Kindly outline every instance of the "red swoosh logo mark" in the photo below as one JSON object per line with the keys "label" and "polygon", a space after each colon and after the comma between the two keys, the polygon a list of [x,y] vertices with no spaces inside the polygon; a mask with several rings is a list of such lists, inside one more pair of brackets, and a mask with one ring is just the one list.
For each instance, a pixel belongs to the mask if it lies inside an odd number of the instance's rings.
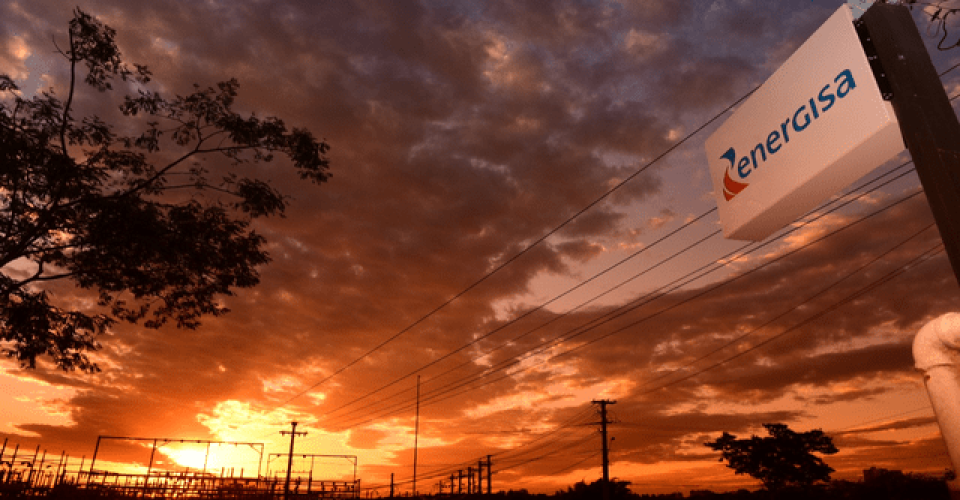
{"label": "red swoosh logo mark", "polygon": [[726,200],[729,201],[746,188],[749,184],[736,181],[732,179],[728,170],[726,170],[723,181],[723,193]]}

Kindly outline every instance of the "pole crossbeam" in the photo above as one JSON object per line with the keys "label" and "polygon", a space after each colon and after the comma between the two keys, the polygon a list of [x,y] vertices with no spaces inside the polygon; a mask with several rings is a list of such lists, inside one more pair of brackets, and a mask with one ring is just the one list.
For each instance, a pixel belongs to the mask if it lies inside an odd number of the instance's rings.
{"label": "pole crossbeam", "polygon": [[102,435],[98,438],[103,439],[130,440],[133,441],[150,441],[157,440],[161,445],[171,443],[198,444],[221,444],[244,445],[263,445],[263,442],[248,442],[232,441],[212,440],[194,439],[174,438],[152,437],[147,438],[143,437],[106,436]]}
{"label": "pole crossbeam", "polygon": [[156,449],[170,443],[191,444],[207,444],[207,451],[205,455],[205,466],[209,453],[209,444],[224,444],[238,446],[248,446],[259,454],[258,469],[259,476],[264,456],[265,443],[261,442],[252,442],[194,439],[183,438],[149,437],[113,436],[102,435],[98,435],[97,442],[89,467],[89,472],[92,476],[102,440],[148,441],[153,443],[148,469],[148,476],[152,469]]}

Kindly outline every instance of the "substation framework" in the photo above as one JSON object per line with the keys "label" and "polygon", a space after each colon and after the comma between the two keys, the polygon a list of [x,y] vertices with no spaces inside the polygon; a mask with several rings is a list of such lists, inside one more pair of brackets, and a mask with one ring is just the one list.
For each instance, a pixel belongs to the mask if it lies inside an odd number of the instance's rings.
{"label": "substation framework", "polygon": [[[193,499],[252,499],[286,498],[284,479],[263,474],[264,443],[154,437],[98,436],[93,456],[87,467],[85,457],[80,459],[80,464],[69,468],[69,457],[63,454],[56,456],[40,452],[40,445],[32,454],[21,449],[19,445],[9,446],[6,439],[0,449],[0,498],[46,496],[52,491],[67,489],[84,490],[87,497],[91,495],[108,498]],[[360,498],[360,481],[356,478],[358,457],[345,455],[317,455],[299,454],[311,461],[308,481],[297,480],[288,497],[307,500],[324,499]],[[125,473],[96,468],[102,442],[110,440],[135,441],[152,443],[147,473]],[[186,468],[180,471],[154,469],[157,448],[171,443],[206,445],[203,469]],[[218,474],[207,470],[211,445],[249,446],[259,456],[256,476],[246,476],[243,469],[222,467]],[[313,475],[316,460],[323,457],[345,458],[353,463],[353,481],[314,480]]]}
{"label": "substation framework", "polygon": [[[360,482],[357,478],[358,459],[356,455],[303,454],[296,453],[291,456],[298,457],[305,460],[310,459],[310,469],[291,470],[292,474],[297,474],[296,480],[291,482],[291,493],[296,494],[305,494],[311,496],[319,493],[321,497],[348,498],[358,498],[360,494]],[[316,460],[323,458],[339,458],[344,459],[352,463],[353,467],[352,481],[314,480],[313,474],[316,464]],[[291,457],[290,453],[272,453],[268,455],[266,477],[273,481],[282,481],[279,475],[288,472],[284,469],[273,471],[273,478],[271,478],[270,464],[278,458]],[[307,480],[303,481],[302,474],[307,473]]]}
{"label": "substation framework", "polygon": [[[192,439],[170,438],[150,438],[134,437],[112,436],[98,436],[97,442],[91,462],[89,471],[92,475],[95,471],[94,466],[96,462],[102,440],[150,441],[153,443],[147,472],[148,477],[151,474],[153,467],[155,455],[157,447],[172,443],[189,444],[206,444],[204,464],[200,475],[207,475],[207,465],[211,444],[231,444],[235,446],[249,446],[256,451],[259,446],[258,456],[259,455],[257,475],[259,478],[263,461],[264,443],[260,442],[242,442],[210,440]],[[241,468],[241,476],[243,476],[243,471]]]}

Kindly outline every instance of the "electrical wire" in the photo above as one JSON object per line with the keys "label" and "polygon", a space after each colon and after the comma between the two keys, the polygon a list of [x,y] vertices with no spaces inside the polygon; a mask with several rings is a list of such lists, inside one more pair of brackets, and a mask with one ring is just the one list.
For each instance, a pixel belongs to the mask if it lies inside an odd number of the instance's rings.
{"label": "electrical wire", "polygon": [[[711,122],[716,119],[719,115],[717,115],[709,122],[708,122],[689,135],[686,137],[681,141],[674,146],[674,147],[679,146],[682,142],[686,140],[690,137],[695,134],[700,130],[701,130],[705,127]],[[329,376],[328,378],[323,380],[317,384],[316,384],[306,391],[304,391],[294,396],[293,398],[289,399],[284,403],[282,404],[284,405],[288,403],[297,397],[298,397],[306,392],[313,389],[314,388],[318,385],[329,379]],[[940,76],[942,76],[952,71],[958,67],[960,67],[960,65],[956,65],[940,73]],[[741,101],[751,94],[749,94],[749,93],[743,97],[736,102],[732,105],[730,106],[721,113],[721,115]],[[667,154],[671,150],[669,150],[656,159],[654,161],[658,160]],[[579,213],[581,213],[593,205],[590,205],[582,211]],[[568,219],[564,224],[568,223],[568,222],[573,219]],[[955,99],[958,96],[954,96],[951,100]],[[331,377],[336,375],[336,373],[332,375],[331,376]],[[651,162],[651,163],[646,166],[648,166],[654,162]],[[486,277],[485,277],[481,279],[486,279]],[[639,174],[639,171],[636,173]],[[404,332],[399,332],[402,333]],[[754,90],[756,90],[755,88]],[[646,168],[645,166],[644,168]],[[615,187],[614,189],[616,189]],[[528,248],[530,248],[529,246]],[[445,303],[444,305],[446,305]],[[441,307],[443,307],[442,305]],[[751,92],[752,94],[752,91]],[[622,183],[621,184],[622,186]],[[619,185],[618,186],[619,188]],[[608,193],[609,195],[609,192]],[[411,326],[412,328],[412,325]]]}
{"label": "electrical wire", "polygon": [[[488,332],[475,338],[471,341],[392,381],[327,412],[324,416],[331,416],[337,412],[362,400],[370,397],[428,368],[437,364],[501,331],[527,317],[541,310],[616,269],[622,265],[657,246],[685,229],[690,227],[717,210],[713,208],[694,218],[648,245],[632,253],[585,280],[581,281],[572,287],[535,307],[531,308],[519,315]],[[669,261],[667,258],[649,271]],[[551,322],[556,321],[566,314],[554,317]],[[720,232],[713,232],[711,236],[718,234]],[[536,331],[532,330],[523,336]],[[675,253],[671,259],[679,255]],[[512,341],[519,340],[515,337]]]}
{"label": "electrical wire", "polygon": [[[496,467],[498,472],[504,470],[518,467],[541,460],[555,455],[559,453],[565,453],[573,451],[596,438],[592,435],[580,439],[564,447],[560,447],[531,458],[526,459],[509,465]],[[452,468],[454,469],[445,469],[417,475],[417,481],[427,480],[441,478],[447,478],[450,473],[463,469]],[[397,482],[393,482],[395,486],[405,485],[413,483],[413,478]],[[472,462],[464,462],[465,466],[477,465],[477,461]],[[376,488],[383,487],[383,485],[374,485],[369,488]]]}
{"label": "electrical wire", "polygon": [[659,380],[671,376],[727,348],[737,344],[761,330],[790,314],[836,287],[843,282],[858,274],[865,269],[896,250],[902,247],[923,233],[934,227],[936,223],[931,223],[908,237],[894,246],[847,273],[794,306],[787,309],[745,333],[702,355],[672,370],[668,371],[641,384],[640,388],[651,384]]}
{"label": "electrical wire", "polygon": [[[746,353],[756,349],[814,319],[834,310],[885,283],[933,255],[941,251],[942,244],[937,244],[905,264],[822,311],[810,317],[778,335],[759,344],[746,351],[738,354],[699,372],[698,374],[735,359]],[[595,439],[594,436],[587,436],[573,443],[558,448],[554,450],[541,453],[533,457],[516,460],[526,453],[530,453],[538,450],[538,448],[532,448],[508,459],[503,458],[507,454],[502,454],[498,463],[505,464],[498,467],[498,472],[522,466],[534,462],[539,461],[563,451],[569,455],[571,451],[586,443],[590,440]],[[446,477],[449,470],[444,470],[442,473],[438,471],[423,477],[427,478]],[[597,454],[593,455],[565,468],[564,470],[574,467],[587,460],[594,458]],[[902,413],[895,416],[923,410],[928,408],[922,408]],[[679,382],[679,380],[661,386],[661,388]],[[544,448],[555,443],[546,443],[539,448]],[[916,236],[916,234],[910,237],[906,242]],[[577,418],[567,421],[574,422]]]}
{"label": "electrical wire", "polygon": [[[710,239],[720,234],[719,230],[713,232],[676,252],[652,266],[645,269],[632,277],[560,314],[555,315],[547,321],[486,351],[482,354],[474,357],[427,379],[424,383],[429,383],[466,366],[475,366],[478,361],[489,356],[503,348],[513,345],[528,336],[568,316],[574,312],[583,308],[618,289],[689,251]],[[382,388],[368,393],[324,415],[332,417],[332,413],[354,403],[371,396]],[[367,405],[353,410],[341,416],[341,418],[357,413],[368,411],[371,405]],[[381,404],[402,394],[410,391],[407,389],[377,401],[375,404]]]}
{"label": "electrical wire", "polygon": [[851,429],[881,421],[887,421],[899,417],[923,411],[931,412],[932,408],[930,404],[925,405],[925,406],[901,412],[895,414],[877,418],[853,424],[843,428],[827,432],[827,434],[839,434],[852,433]]}
{"label": "electrical wire", "polygon": [[[476,386],[460,391],[455,390],[465,387],[478,380],[486,378],[497,371],[503,371],[511,366],[518,364],[523,360],[508,361],[508,366],[501,366],[494,370],[486,372],[465,381],[461,381],[455,385],[446,387],[439,391],[429,394],[426,400],[421,402],[424,406],[447,400],[469,391],[493,384],[502,380],[513,377],[517,372],[508,372],[496,378],[490,379]],[[375,416],[370,417],[364,420],[347,425],[342,430],[352,428],[378,420],[385,417],[409,410],[414,405],[402,402]],[[553,355],[527,368],[531,369],[544,364],[556,358],[585,346],[581,345]]]}
{"label": "electrical wire", "polygon": [[[506,262],[486,275],[466,289],[426,315],[418,321],[401,331],[336,372],[289,398],[278,406],[282,407],[325,382],[371,354],[404,333],[461,296],[501,269],[538,243],[544,240],[574,219],[607,197],[628,181],[656,162],[664,157],[707,126],[751,95],[760,86],[758,86],[730,105],[666,151],[610,190],[598,199],[564,222],[554,230],[549,233],[529,246],[511,260]],[[957,64],[939,73],[941,77],[955,70],[960,64]],[[957,98],[960,94],[951,98],[951,101]],[[347,404],[353,404],[356,400]]]}
{"label": "electrical wire", "polygon": [[[562,448],[568,448],[569,437],[565,435],[558,435],[558,433],[551,433],[555,435],[551,438],[543,441],[537,440],[531,441],[507,451],[493,454],[490,456],[496,456],[499,463],[506,463],[524,460],[524,456],[539,452],[559,446]],[[560,428],[558,431],[565,431],[576,430],[575,427]],[[588,439],[593,439],[595,434],[592,430]],[[596,425],[596,423],[591,422],[591,425]],[[532,444],[538,442],[536,446]]]}
{"label": "electrical wire", "polygon": [[[651,300],[647,295],[648,300],[640,300],[634,301],[630,307],[618,308],[619,311],[615,317],[608,317],[602,322],[605,323],[623,315],[630,311],[635,309],[657,298],[664,296],[677,289],[688,284],[694,280],[703,276],[701,274],[673,286],[666,291],[661,293],[659,289],[651,293],[656,296]],[[552,343],[533,351],[528,351],[527,354],[534,355],[544,352],[545,348],[555,344],[558,340],[563,341],[569,340],[586,333],[600,325],[594,324],[584,328],[580,331],[578,333],[576,328],[567,334],[556,337],[550,341]],[[906,174],[901,174],[901,175],[887,181],[875,187],[866,193],[864,193],[850,200],[839,204],[828,211],[809,221],[806,221],[807,224],[811,223],[828,214],[833,212],[874,191],[900,178]],[[507,365],[505,366],[501,365],[496,367],[496,369],[489,369],[479,377],[485,377],[494,371],[498,371],[520,363],[523,360],[515,359],[513,360],[507,360]],[[783,258],[819,241],[827,236],[834,234],[833,232],[819,239],[809,243],[795,250],[789,254],[780,257]],[[759,250],[768,245],[772,244],[776,240],[769,240],[766,242],[757,246],[749,252],[754,252]],[[433,401],[437,393],[428,391],[425,398],[428,403]],[[713,266],[715,271],[723,266],[717,266],[713,263],[703,266],[700,268],[702,269],[709,266]],[[780,238],[796,230],[799,230],[802,226],[798,226],[780,236]],[[779,258],[762,265],[760,268],[764,267],[773,263],[780,259]],[[466,384],[460,383],[453,387],[453,389],[462,387]],[[714,287],[709,289],[699,295],[702,295],[713,290],[718,287]],[[409,408],[409,405],[401,407],[401,411]],[[373,418],[364,421],[363,423],[375,420],[377,418]],[[653,316],[649,316],[640,321],[643,321],[650,318]],[[627,326],[635,326],[637,322],[635,322]],[[654,316],[666,311],[662,311],[653,315]],[[759,269],[759,268],[747,273],[747,274],[751,273]],[[501,380],[507,376],[496,379]],[[690,276],[690,272],[685,276]],[[881,179],[885,176],[882,176],[878,179]],[[729,254],[723,258],[729,257]],[[740,278],[732,278],[735,280]],[[876,215],[876,211],[875,213],[871,215]],[[752,245],[750,243],[746,246]],[[903,165],[897,168],[903,167]],[[731,253],[737,253],[735,251]],[[510,377],[510,374],[506,375]]]}
{"label": "electrical wire", "polygon": [[[564,441],[564,439],[555,437],[543,442],[543,440],[560,432],[574,428],[583,424],[584,419],[595,413],[588,407],[577,412],[571,417],[561,423],[554,429],[537,435],[537,437],[523,444],[502,452],[489,454],[493,457],[499,457],[497,462],[514,454],[513,459],[524,454],[531,453],[529,448],[536,443],[541,443],[531,450],[540,450],[544,448]],[[467,468],[486,458],[484,455],[462,462],[451,467],[442,468],[427,472],[422,477],[419,473],[417,478],[424,477],[442,477],[449,473]],[[399,484],[413,483],[411,480]]]}
{"label": "electrical wire", "polygon": [[657,163],[746,99],[758,89],[758,85],[688,134],[651,160],[609,189],[596,199],[552,229],[528,245],[518,253],[506,260],[443,303],[433,309],[406,327],[397,332],[363,354],[307,388],[297,393],[278,405],[282,407],[318,387],[381,349],[475,288],[488,279],[555,234],[592,208],[608,198],[625,185]]}
{"label": "electrical wire", "polygon": [[566,453],[574,450],[583,445],[596,440],[596,436],[592,435],[583,438],[573,443],[568,447],[561,447],[521,461],[497,468],[501,471],[523,466],[555,455],[562,452]]}
{"label": "electrical wire", "polygon": [[[579,305],[564,313],[553,318],[549,321],[510,340],[485,353],[427,380],[427,383],[463,366],[472,365],[478,360],[489,355],[499,349],[518,341],[524,337],[557,320],[567,315],[571,312],[579,309],[593,302],[598,298],[636,279],[644,274],[649,270],[668,262],[677,256],[693,248],[719,232],[718,231],[710,235],[689,245],[683,249],[664,259],[654,266],[624,281],[607,291]],[[909,170],[891,178],[860,195],[843,202],[843,197],[828,202],[810,213],[813,214],[820,211],[819,215],[812,219],[803,220],[799,226],[756,248],[748,252],[732,257],[747,246],[754,245],[750,243],[720,258],[719,260],[733,259],[745,256],[760,249],[764,246],[771,244],[777,239],[781,239],[786,236],[819,219],[842,208],[859,199],[901,178],[913,170]],[[899,170],[901,170],[910,163],[907,162],[876,178],[862,184],[853,190],[855,192],[894,174]],[[628,308],[629,303],[608,313],[607,316],[612,316]],[[688,280],[680,285],[667,290],[665,293],[669,293],[680,287],[685,286],[694,280]],[[357,412],[370,410],[370,405],[347,413],[344,417]],[[591,326],[590,321],[573,330],[581,329],[585,329]],[[387,397],[376,402],[380,404],[392,398],[393,397]],[[633,302],[635,303],[652,295],[649,294]],[[832,208],[824,212],[823,209],[832,205],[837,205]],[[700,270],[716,264],[712,263],[701,267]],[[696,272],[687,274],[687,275],[679,279],[681,281],[685,278]],[[524,355],[532,352],[529,349]],[[552,341],[546,346],[553,345]],[[600,326],[594,323],[593,327]],[[394,396],[401,394],[397,392]],[[671,285],[677,282],[676,279]],[[532,354],[543,351],[540,350]],[[719,269],[717,266],[714,270]],[[661,296],[657,295],[654,298]]]}
{"label": "electrical wire", "polygon": [[683,377],[660,385],[656,387],[637,393],[638,396],[652,393],[688,380],[701,374],[719,367],[754,351],[770,343],[831,312],[899,276],[912,267],[927,260],[931,257],[941,252],[943,247],[942,243],[928,250],[905,265],[887,274],[865,287],[846,297],[842,300],[796,324],[780,333],[714,364]]}
{"label": "electrical wire", "polygon": [[[887,282],[905,272],[912,267],[928,259],[934,254],[939,253],[941,245],[937,245],[918,256],[905,265],[877,280],[841,301],[801,322],[787,330],[752,347],[748,350],[726,359],[692,375],[694,376],[726,363],[762,346],[777,338],[779,338],[802,325],[833,311],[845,304]],[[788,311],[793,311],[848,278],[891,252],[930,228],[933,225],[929,225],[922,230],[912,235],[902,242],[889,250],[878,256],[851,273],[838,280],[819,292]],[[587,460],[596,456],[596,454],[561,470],[562,471],[574,467]],[[499,468],[500,471],[519,466],[530,462],[526,461],[515,465]],[[767,326],[773,321],[782,317],[787,313],[775,316],[774,320],[764,324],[763,326]],[[672,385],[690,377],[685,377],[684,379],[672,381],[667,385]],[[549,454],[529,460],[533,461],[541,459]],[[924,409],[917,409],[905,413],[912,413]],[[958,65],[946,71],[951,71],[960,65]],[[901,201],[911,198],[912,195],[905,198]],[[744,335],[736,340],[744,339]],[[656,389],[667,387],[664,385]],[[896,204],[891,204],[888,208]],[[697,359],[703,359],[703,357]]]}
{"label": "electrical wire", "polygon": [[589,460],[595,459],[603,454],[600,452],[598,452],[561,469],[553,471],[549,473],[543,475],[543,476],[550,477],[555,476],[561,473],[565,472],[578,466]]}
{"label": "electrical wire", "polygon": [[563,430],[585,424],[584,417],[592,417],[594,413],[590,407],[586,408],[577,413],[572,417],[560,424],[554,429],[540,434],[535,438],[519,446],[505,452],[494,453],[493,455],[501,458],[523,447],[527,447]]}

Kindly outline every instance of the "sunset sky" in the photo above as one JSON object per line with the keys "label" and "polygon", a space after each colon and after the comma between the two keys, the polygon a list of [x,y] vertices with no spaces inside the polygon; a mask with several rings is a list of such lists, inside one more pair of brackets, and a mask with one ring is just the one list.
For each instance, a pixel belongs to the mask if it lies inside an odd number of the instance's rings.
{"label": "sunset sky", "polygon": [[[750,477],[736,476],[704,444],[723,433],[762,434],[762,423],[782,422],[797,430],[824,429],[841,451],[825,460],[841,479],[857,479],[870,466],[938,474],[951,466],[911,352],[912,337],[925,322],[960,307],[960,292],[906,151],[760,245],[722,239],[703,143],[729,113],[661,156],[763,81],[843,3],[826,0],[379,2],[299,0],[243,1],[8,0],[0,3],[0,73],[9,73],[27,95],[52,87],[62,96],[70,75],[60,54],[75,4],[115,30],[125,60],[148,65],[155,77],[147,87],[169,97],[236,76],[241,84],[237,107],[309,130],[329,142],[332,180],[320,186],[301,181],[282,161],[247,168],[292,196],[285,218],[256,221],[273,260],[261,269],[261,285],[224,299],[231,312],[192,331],[118,324],[100,340],[100,374],[65,373],[45,364],[27,371],[8,359],[0,360],[0,436],[23,449],[91,458],[98,435],[265,443],[265,454],[286,453],[291,420],[298,422],[297,454],[356,455],[363,487],[388,485],[392,472],[405,491],[412,476],[417,376],[421,379],[418,491],[492,455],[494,488],[549,492],[602,475],[596,399],[611,399],[611,475],[641,493],[758,487]],[[150,456],[150,442],[103,443],[98,461],[144,467]],[[248,446],[212,446],[207,467],[257,470],[257,454]],[[913,12],[939,72],[960,63],[960,48],[942,52],[929,13]],[[168,444],[159,467],[203,467],[205,446]],[[111,100],[85,87],[76,105],[109,121],[118,114]],[[96,297],[60,283],[49,290],[58,304],[90,308]],[[326,458],[313,475],[340,479],[353,475],[351,462]],[[959,69],[942,77],[949,96],[960,93]],[[229,164],[210,158],[207,167],[217,172]]]}

